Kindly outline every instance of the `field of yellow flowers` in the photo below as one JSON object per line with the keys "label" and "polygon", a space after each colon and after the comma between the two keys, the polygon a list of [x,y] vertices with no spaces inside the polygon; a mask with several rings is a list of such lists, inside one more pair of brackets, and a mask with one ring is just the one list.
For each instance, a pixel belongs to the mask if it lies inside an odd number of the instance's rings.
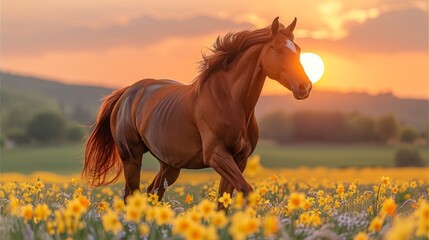
{"label": "field of yellow flowers", "polygon": [[[1,239],[237,239],[428,239],[429,229],[428,181],[426,169],[384,169],[386,174],[382,175],[383,169],[345,169],[329,170],[313,169],[282,170],[272,171],[260,168],[259,159],[253,158],[249,164],[249,170],[246,174],[255,191],[246,197],[239,193],[231,195],[217,192],[219,180],[209,180],[216,175],[209,173],[185,173],[183,180],[168,188],[163,200],[159,201],[157,195],[135,192],[124,205],[122,183],[98,189],[89,189],[75,178],[60,178],[55,181],[54,175],[46,175],[48,180],[43,179],[43,174],[39,174],[40,179],[23,179],[16,175],[2,175],[0,189],[0,233]],[[228,213],[215,210],[218,203],[230,208]],[[142,181],[141,190],[146,189],[150,182]]]}

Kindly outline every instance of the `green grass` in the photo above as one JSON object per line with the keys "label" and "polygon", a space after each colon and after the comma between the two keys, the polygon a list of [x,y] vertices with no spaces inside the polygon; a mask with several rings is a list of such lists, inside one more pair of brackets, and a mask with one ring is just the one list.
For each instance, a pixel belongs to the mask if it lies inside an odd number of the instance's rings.
{"label": "green grass", "polygon": [[[283,147],[264,144],[260,144],[254,152],[261,155],[261,164],[270,168],[279,168],[286,167],[293,168],[302,166],[311,167],[323,166],[332,167],[363,166],[394,166],[394,161],[395,147],[387,146],[345,145],[292,145]],[[84,149],[83,145],[58,145],[54,146],[41,146],[23,147],[12,149],[1,149],[0,160],[0,173],[12,172],[29,173],[36,171],[48,171],[60,174],[64,174],[80,172],[82,168],[82,162]],[[158,169],[158,164],[155,158],[149,154],[145,154],[143,162],[143,169],[149,170]],[[423,159],[428,160],[428,153],[426,148],[421,148],[420,152]]]}
{"label": "green grass", "polygon": [[[255,151],[261,155],[261,161],[264,166],[272,168],[279,167],[298,167],[302,166],[313,167],[319,166],[334,167],[363,166],[394,166],[394,156],[397,148],[391,146],[369,145],[294,145],[282,147],[276,146],[270,146],[264,145],[257,148]],[[428,160],[428,150],[425,148],[419,148],[422,159]]]}

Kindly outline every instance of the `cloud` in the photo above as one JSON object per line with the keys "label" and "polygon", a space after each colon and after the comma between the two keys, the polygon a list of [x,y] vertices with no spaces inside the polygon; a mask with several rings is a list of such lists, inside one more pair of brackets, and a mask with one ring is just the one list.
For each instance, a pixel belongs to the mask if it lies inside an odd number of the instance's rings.
{"label": "cloud", "polygon": [[383,52],[389,53],[398,52],[428,52],[428,11],[417,8],[407,8],[409,9],[396,10],[382,13],[377,18],[369,19],[361,23],[355,23],[345,26],[348,34],[343,38],[336,40],[319,40],[307,38],[299,40],[305,44],[305,45],[320,49],[327,50],[335,48],[335,50],[344,51],[356,50],[366,52],[370,51],[382,53]]}
{"label": "cloud", "polygon": [[428,13],[420,9],[413,8],[404,10],[388,12],[379,16],[378,18],[368,20],[362,24],[353,26],[349,30],[349,35],[341,41],[347,45],[356,48],[374,51],[385,51],[389,52],[408,51],[428,51]]}
{"label": "cloud", "polygon": [[107,48],[122,45],[130,45],[145,46],[153,44],[170,37],[190,37],[225,31],[234,31],[251,28],[253,24],[247,23],[237,23],[230,20],[201,15],[185,19],[159,19],[144,15],[120,24],[113,24],[97,28],[85,26],[61,26],[52,24],[48,26],[39,26],[31,30],[15,28],[14,26],[5,26],[2,30],[2,50],[3,54],[20,54],[43,53],[49,51],[103,48]]}

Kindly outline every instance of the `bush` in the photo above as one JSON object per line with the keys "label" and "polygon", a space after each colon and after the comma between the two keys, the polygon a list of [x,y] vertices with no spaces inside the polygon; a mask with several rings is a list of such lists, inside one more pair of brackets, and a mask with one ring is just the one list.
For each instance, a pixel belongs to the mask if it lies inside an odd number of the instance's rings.
{"label": "bush", "polygon": [[425,165],[423,161],[422,160],[421,156],[417,149],[413,148],[401,148],[396,151],[395,156],[395,166],[400,167],[420,167]]}
{"label": "bush", "polygon": [[8,140],[10,140],[16,144],[19,145],[28,143],[32,140],[31,139],[28,135],[24,129],[20,128],[14,128],[9,130],[6,136]]}
{"label": "bush", "polygon": [[409,127],[405,127],[402,131],[400,137],[402,142],[411,143],[412,143],[418,138],[418,134],[416,130],[413,128]]}
{"label": "bush", "polygon": [[74,142],[78,142],[82,140],[84,136],[84,132],[81,128],[74,126],[73,127],[69,127],[66,132],[66,136],[67,140]]}
{"label": "bush", "polygon": [[59,114],[52,112],[45,112],[37,115],[33,118],[27,126],[27,131],[29,136],[40,142],[44,142],[45,141],[49,142],[60,139],[64,136],[65,126],[65,122],[63,118]]}

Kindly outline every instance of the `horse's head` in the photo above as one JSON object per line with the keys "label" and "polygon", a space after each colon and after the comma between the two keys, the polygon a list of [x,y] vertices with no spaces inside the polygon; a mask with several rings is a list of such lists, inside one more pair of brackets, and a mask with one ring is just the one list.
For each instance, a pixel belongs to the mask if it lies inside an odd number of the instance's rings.
{"label": "horse's head", "polygon": [[305,72],[300,62],[300,48],[293,40],[294,38],[293,31],[296,25],[296,17],[294,20],[289,26],[285,28],[279,24],[278,17],[274,19],[274,20],[271,26],[271,34],[273,38],[270,42],[267,43],[261,56],[262,57],[261,61],[263,70],[268,77],[277,81],[293,92],[295,98],[301,100],[307,98],[312,88],[312,84]]}

